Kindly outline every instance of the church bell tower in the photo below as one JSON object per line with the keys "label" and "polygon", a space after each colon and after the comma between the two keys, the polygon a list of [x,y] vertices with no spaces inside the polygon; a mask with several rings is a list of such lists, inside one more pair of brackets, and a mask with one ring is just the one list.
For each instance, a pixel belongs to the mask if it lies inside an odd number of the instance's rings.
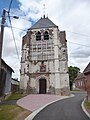
{"label": "church bell tower", "polygon": [[67,46],[66,35],[65,31],[60,31],[58,27],[47,17],[46,18],[44,14],[43,18],[41,18],[29,29],[28,29],[27,33],[22,39],[22,52],[21,63],[20,82],[20,88],[21,90],[29,93],[38,94],[52,94],[65,95],[69,95],[69,84],[68,65],[68,59]]}

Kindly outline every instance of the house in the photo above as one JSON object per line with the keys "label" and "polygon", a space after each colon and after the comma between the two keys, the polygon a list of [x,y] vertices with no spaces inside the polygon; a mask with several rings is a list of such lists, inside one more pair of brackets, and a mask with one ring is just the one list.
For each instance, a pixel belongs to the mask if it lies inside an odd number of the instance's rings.
{"label": "house", "polygon": [[30,93],[35,94],[53,94],[64,95],[68,95],[70,91],[69,88],[69,82],[68,65],[68,61],[67,44],[66,35],[65,31],[60,31],[58,27],[47,17],[46,18],[44,14],[43,18],[41,18],[29,29],[28,29],[27,33],[22,39],[22,52],[21,61],[20,80],[20,89],[21,91]]}
{"label": "house", "polygon": [[86,80],[87,80],[85,75],[84,74],[79,72],[77,76],[74,81],[75,85],[75,89],[84,90],[86,90]]}
{"label": "house", "polygon": [[11,85],[11,92],[18,92],[19,90],[19,82],[21,82],[17,80],[19,79],[12,78]]}
{"label": "house", "polygon": [[2,58],[1,61],[1,68],[0,81],[0,96],[7,95],[5,94],[10,94],[11,92],[11,80],[12,72],[14,72],[14,71],[9,65],[8,66]]}
{"label": "house", "polygon": [[90,100],[90,61],[89,63],[86,67],[83,72],[87,79],[86,85],[86,89],[89,102]]}

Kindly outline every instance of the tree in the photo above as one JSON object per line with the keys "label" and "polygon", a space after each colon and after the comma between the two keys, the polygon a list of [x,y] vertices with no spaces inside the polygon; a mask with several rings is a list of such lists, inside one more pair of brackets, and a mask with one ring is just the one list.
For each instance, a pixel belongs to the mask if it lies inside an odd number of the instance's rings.
{"label": "tree", "polygon": [[74,81],[77,76],[77,75],[80,70],[80,68],[71,66],[69,68],[68,66],[69,74],[69,78],[70,90],[72,90],[73,81]]}

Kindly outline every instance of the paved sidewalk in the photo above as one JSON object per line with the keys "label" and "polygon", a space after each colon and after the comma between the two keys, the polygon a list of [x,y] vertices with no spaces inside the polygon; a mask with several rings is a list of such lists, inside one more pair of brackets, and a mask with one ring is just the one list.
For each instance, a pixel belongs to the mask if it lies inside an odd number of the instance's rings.
{"label": "paved sidewalk", "polygon": [[33,95],[31,94],[23,98],[18,100],[17,103],[18,105],[28,110],[33,111],[34,111],[47,104],[54,101],[66,98],[68,97],[66,96],[53,95],[43,94],[35,94]]}
{"label": "paved sidewalk", "polygon": [[15,105],[17,101],[18,100],[10,100],[6,101],[7,100],[0,102],[0,105]]}

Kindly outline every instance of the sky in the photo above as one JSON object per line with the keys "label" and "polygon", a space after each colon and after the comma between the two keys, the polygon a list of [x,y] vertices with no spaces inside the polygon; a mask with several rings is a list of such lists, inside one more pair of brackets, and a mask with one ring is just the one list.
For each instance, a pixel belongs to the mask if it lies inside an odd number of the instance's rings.
{"label": "sky", "polygon": [[[4,30],[3,49],[2,57],[8,65],[9,65],[13,68],[15,72],[13,75],[14,78],[16,78],[20,79],[20,72],[19,74],[20,68],[21,48],[22,44],[22,37],[26,34],[28,29],[38,20],[43,16],[43,11],[45,10],[46,17],[48,14],[49,19],[53,22],[58,26],[60,31],[66,30],[66,35],[68,51],[68,66],[76,66],[80,68],[81,72],[82,72],[90,61],[90,0],[13,0],[12,3],[10,11],[11,20],[16,44],[18,52],[18,54],[17,56],[17,53],[15,47],[15,45],[10,27],[9,28],[10,25],[8,20],[7,13],[6,14],[6,20]],[[0,24],[1,22],[2,12],[3,8],[7,10],[5,11],[8,11],[10,3],[11,0],[0,0]],[[18,19],[14,19],[13,16],[17,16],[20,18]],[[45,4],[45,9],[43,9],[43,4]],[[19,55],[19,58],[18,60],[18,56]]]}

